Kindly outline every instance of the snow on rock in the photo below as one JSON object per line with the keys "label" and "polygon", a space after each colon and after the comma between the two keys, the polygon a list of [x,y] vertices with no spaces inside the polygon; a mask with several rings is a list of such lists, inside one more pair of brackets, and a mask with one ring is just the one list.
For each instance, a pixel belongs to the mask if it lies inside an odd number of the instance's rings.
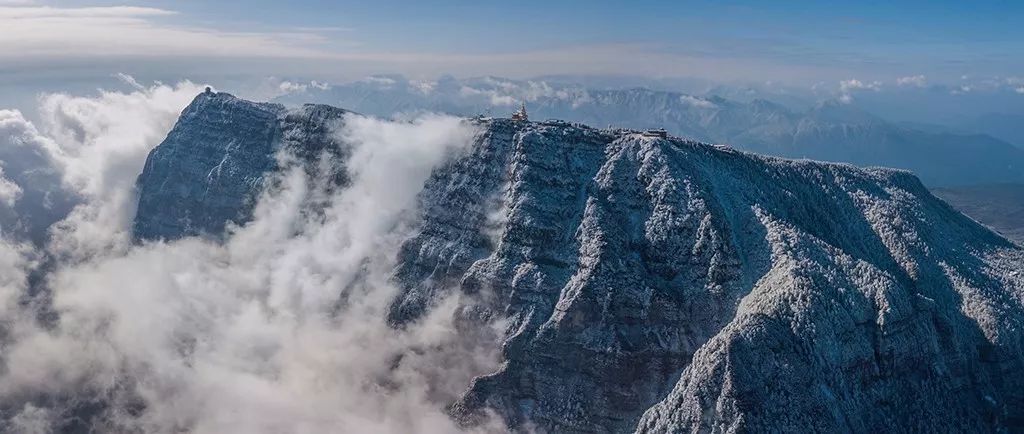
{"label": "snow on rock", "polygon": [[[293,111],[277,104],[248,102],[226,93],[207,92],[199,95],[182,113],[177,123],[162,143],[150,153],[138,181],[139,205],[133,228],[134,237],[141,240],[172,239],[190,235],[220,235],[228,222],[240,223],[248,219],[259,193],[264,187],[265,175],[280,169],[286,163],[276,160],[281,148],[287,148],[312,171],[321,165],[317,163],[325,155],[340,162],[345,149],[331,133],[347,111],[324,105],[306,105]],[[331,170],[337,173],[339,185],[343,183],[344,168],[339,164]]]}
{"label": "snow on rock", "polygon": [[[913,175],[902,171],[770,158],[676,138],[651,138],[626,130],[601,130],[558,122],[530,123],[478,118],[483,131],[469,151],[435,169],[419,196],[419,230],[399,249],[393,280],[403,289],[389,310],[389,322],[400,328],[426,314],[448,291],[462,292],[457,324],[468,334],[499,318],[507,323],[500,369],[475,379],[449,411],[467,427],[493,411],[512,428],[559,432],[835,431],[989,431],[1024,428],[1024,333],[1024,251],[933,197]],[[288,116],[279,106],[254,104],[218,95],[196,99],[163,144],[154,151],[140,180],[140,203],[135,235],[145,239],[221,232],[225,221],[245,222],[246,207],[266,173],[275,170],[274,151],[282,143],[306,149],[308,159],[331,148],[342,159],[344,144],[329,144],[319,132],[341,112],[315,105]]]}

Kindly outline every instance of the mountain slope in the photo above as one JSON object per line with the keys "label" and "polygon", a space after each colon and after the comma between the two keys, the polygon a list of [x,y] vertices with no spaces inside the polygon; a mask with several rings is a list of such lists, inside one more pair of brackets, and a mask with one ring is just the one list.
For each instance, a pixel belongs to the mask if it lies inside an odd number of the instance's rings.
{"label": "mountain slope", "polygon": [[[223,232],[228,221],[245,221],[264,185],[264,176],[275,171],[279,166],[275,155],[284,148],[305,161],[308,170],[316,170],[316,161],[326,151],[337,158],[344,150],[329,132],[347,111],[323,105],[307,105],[297,110],[288,110],[282,105],[248,102],[224,93],[207,92],[198,96],[183,112],[178,122],[161,145],[152,151],[138,180],[139,196],[138,212],[133,225],[133,234],[136,239],[148,240],[204,234],[217,235]],[[338,182],[343,183],[344,166],[339,165],[333,168],[338,174]],[[194,181],[204,179],[200,185]]]}
{"label": "mountain slope", "polygon": [[424,110],[440,111],[466,116],[510,113],[519,101],[525,101],[533,117],[564,119],[595,125],[635,128],[664,128],[673,133],[705,141],[729,144],[745,150],[779,156],[851,163],[863,166],[884,166],[911,170],[930,186],[947,186],[985,183],[1024,182],[1024,150],[991,136],[930,132],[898,126],[837,101],[826,101],[805,111],[794,111],[762,99],[746,103],[713,96],[698,96],[639,88],[602,90],[573,85],[554,85],[541,81],[516,81],[492,77],[458,80],[450,77],[434,82],[411,82],[398,77],[376,77],[366,81],[337,85],[327,89],[314,88],[278,99],[286,103],[313,101],[350,107],[360,112],[388,117],[397,112]]}
{"label": "mountain slope", "polygon": [[[493,411],[511,427],[559,432],[676,432],[702,430],[818,430],[866,432],[882,429],[987,431],[1024,428],[1023,274],[1024,253],[1017,247],[947,206],[907,172],[763,157],[687,140],[649,138],[627,130],[600,130],[558,122],[530,123],[486,118],[475,121],[483,131],[467,153],[436,169],[420,193],[419,230],[402,245],[393,279],[403,289],[388,314],[395,327],[403,327],[430,311],[445,293],[462,293],[457,316],[462,332],[470,335],[503,318],[502,366],[495,372],[476,378],[450,411],[461,423],[471,426]],[[154,186],[182,184],[177,206],[194,210],[200,219],[245,221],[245,216],[206,206],[205,192],[216,182],[202,171],[171,164],[163,173],[148,167],[139,182],[142,194],[164,191]],[[235,104],[193,104],[203,115],[183,117],[170,136],[210,130],[230,134]],[[174,238],[195,232],[187,222],[171,219],[160,236]],[[233,211],[262,187],[248,182],[249,193],[227,197]],[[235,150],[197,140],[192,145],[227,155]],[[138,221],[154,220],[154,208],[139,207]],[[266,173],[266,165],[235,173]],[[267,155],[261,144],[253,154]]]}

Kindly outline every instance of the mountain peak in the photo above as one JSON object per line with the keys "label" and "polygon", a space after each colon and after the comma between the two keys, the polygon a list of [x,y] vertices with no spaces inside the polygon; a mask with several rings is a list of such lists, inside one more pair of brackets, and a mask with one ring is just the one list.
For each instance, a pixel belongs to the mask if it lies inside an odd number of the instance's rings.
{"label": "mountain peak", "polygon": [[[476,378],[450,408],[458,420],[468,425],[492,413],[514,429],[532,426],[548,431],[672,432],[710,430],[740,420],[748,430],[837,431],[923,427],[927,430],[994,431],[1024,419],[1022,334],[1024,277],[1013,274],[1024,266],[1024,252],[937,199],[912,175],[904,171],[766,157],[672,137],[652,140],[629,130],[600,130],[564,122],[516,122],[506,119],[477,119],[480,130],[466,151],[436,168],[418,193],[417,229],[401,243],[392,277],[399,290],[388,314],[391,324],[407,324],[431,312],[446,294],[461,293],[456,323],[465,336],[477,336],[501,317],[508,328],[500,335],[503,362],[496,371]],[[271,106],[223,98],[183,117],[167,139],[152,152],[141,179],[136,234],[142,239],[223,233],[225,220],[245,224],[268,175],[276,172],[274,153],[292,145],[310,157],[346,146],[332,141],[329,122],[348,111],[307,105],[325,117],[280,117]],[[334,171],[344,189],[344,154],[339,154]],[[909,395],[914,402],[894,406]]]}
{"label": "mountain peak", "polygon": [[808,117],[815,120],[835,123],[860,125],[867,124],[879,124],[884,123],[882,120],[851,103],[844,102],[837,99],[830,99],[819,102],[808,112]]}

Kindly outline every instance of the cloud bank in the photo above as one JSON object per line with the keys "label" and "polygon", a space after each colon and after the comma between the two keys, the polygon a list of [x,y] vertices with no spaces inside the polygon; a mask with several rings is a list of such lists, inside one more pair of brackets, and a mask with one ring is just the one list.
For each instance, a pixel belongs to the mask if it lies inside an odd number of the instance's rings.
{"label": "cloud bank", "polygon": [[[66,218],[54,225],[49,243],[39,247],[7,236],[0,243],[0,334],[4,348],[0,359],[0,429],[32,432],[89,427],[102,431],[187,432],[457,432],[443,407],[465,389],[473,376],[494,370],[498,353],[491,340],[469,340],[455,329],[451,316],[459,300],[448,299],[426,319],[399,331],[386,325],[384,311],[395,290],[388,280],[398,243],[415,227],[415,197],[434,167],[469,146],[476,132],[459,119],[433,115],[395,122],[352,116],[336,131],[340,139],[351,147],[348,166],[351,185],[340,191],[328,190],[328,180],[312,178],[286,155],[279,156],[286,166],[274,188],[263,193],[250,224],[232,228],[223,243],[196,238],[131,246],[125,235],[133,208],[133,183],[147,152],[163,138],[178,113],[198,87],[187,82],[172,86],[158,84],[128,93],[105,92],[91,98],[49,94],[41,100],[42,128],[20,119],[20,130],[30,132],[61,175],[63,187],[76,193],[81,200]],[[29,276],[42,270],[44,278],[34,299]],[[487,424],[478,430],[497,430]]]}
{"label": "cloud bank", "polygon": [[138,56],[144,58],[165,56],[214,57],[252,57],[315,58],[328,56],[327,52],[312,47],[326,41],[318,32],[303,31],[287,32],[233,32],[174,23],[165,19],[177,15],[175,11],[156,8],[131,6],[61,7],[0,4],[0,49],[0,58],[17,59],[90,56],[112,57],[117,56]]}

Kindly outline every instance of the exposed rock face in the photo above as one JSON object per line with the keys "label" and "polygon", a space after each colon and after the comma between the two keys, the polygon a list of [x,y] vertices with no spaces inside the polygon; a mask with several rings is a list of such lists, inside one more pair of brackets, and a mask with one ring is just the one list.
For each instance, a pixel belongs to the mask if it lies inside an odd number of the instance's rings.
{"label": "exposed rock face", "polygon": [[[395,279],[405,291],[395,301],[389,317],[397,327],[424,314],[445,291],[458,290],[469,296],[458,316],[467,333],[492,318],[508,318],[501,369],[476,379],[452,410],[453,416],[470,425],[487,410],[495,411],[513,428],[560,432],[820,431],[938,430],[977,431],[1024,428],[1024,252],[932,196],[913,175],[900,171],[768,158],[690,141],[652,138],[626,131],[600,130],[560,123],[526,123],[497,119],[481,121],[485,130],[469,153],[437,169],[421,192],[421,230],[401,247]],[[209,132],[196,131],[190,146],[202,149],[200,169],[167,161],[156,177],[158,148],[141,179],[142,194],[165,194],[196,223],[236,219],[244,210],[237,197],[251,198],[259,176],[274,167],[260,138],[277,134],[251,128],[240,134],[239,143],[256,143],[260,158],[236,157],[236,166],[211,185],[208,165],[238,153],[231,144],[235,125],[280,125],[280,114],[250,103],[234,121],[189,108],[175,130],[192,130],[193,121],[216,126]],[[143,224],[141,237],[185,235],[196,231],[174,218]],[[213,185],[230,194],[228,202],[215,201],[207,188]],[[162,204],[161,199],[143,198],[140,203]]]}
{"label": "exposed rock face", "polygon": [[[199,234],[217,236],[223,233],[226,223],[246,221],[264,184],[265,175],[281,168],[275,156],[282,147],[290,148],[313,171],[315,162],[326,150],[333,154],[341,153],[343,148],[330,133],[333,124],[339,122],[347,111],[324,105],[307,105],[295,110],[288,110],[283,105],[249,102],[225,93],[208,92],[199,95],[183,112],[177,123],[162,143],[150,153],[138,182],[139,204],[133,228],[134,237],[141,240],[170,239]],[[336,172],[343,175],[344,167],[335,167]]]}
{"label": "exposed rock face", "polygon": [[[412,286],[398,306],[416,305],[456,280],[464,291],[494,296],[467,310],[474,316],[493,309],[512,318],[502,370],[478,379],[454,411],[464,418],[483,408],[497,409],[514,427],[529,423],[553,431],[629,431],[642,411],[662,398],[687,366],[677,388],[645,416],[640,430],[665,431],[726,428],[873,431],[887,426],[986,429],[1011,422],[1021,405],[1020,366],[1021,283],[1014,270],[1022,264],[1019,250],[932,197],[916,178],[904,172],[763,158],[701,144],[561,126],[533,125],[521,128],[496,120],[475,154],[439,172],[425,188],[424,232],[407,245],[402,278]],[[503,196],[497,240],[489,244],[484,237],[494,195]],[[478,212],[452,215],[430,211],[452,203]],[[488,173],[508,174],[502,181],[486,178]],[[913,395],[914,404],[898,404]]]}

